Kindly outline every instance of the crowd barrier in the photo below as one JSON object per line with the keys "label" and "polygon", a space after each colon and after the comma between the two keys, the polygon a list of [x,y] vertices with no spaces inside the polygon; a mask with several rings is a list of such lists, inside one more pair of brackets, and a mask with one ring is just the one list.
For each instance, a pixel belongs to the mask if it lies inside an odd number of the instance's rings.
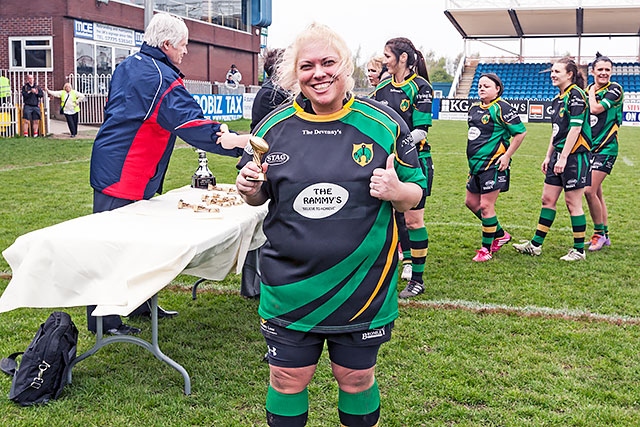
{"label": "crowd barrier", "polygon": [[[520,116],[523,122],[536,122],[551,123],[552,104],[552,100],[510,99],[504,99],[514,107]],[[433,100],[432,114],[434,119],[449,120],[467,120],[467,114],[472,104],[479,101],[479,99],[458,98],[438,98]],[[640,99],[634,99],[629,101],[625,101],[623,107],[623,125],[632,126],[640,126]]]}

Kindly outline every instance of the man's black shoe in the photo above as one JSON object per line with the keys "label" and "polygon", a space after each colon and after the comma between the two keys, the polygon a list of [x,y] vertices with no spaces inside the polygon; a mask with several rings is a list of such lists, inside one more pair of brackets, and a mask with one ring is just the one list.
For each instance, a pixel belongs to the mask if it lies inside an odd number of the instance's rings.
{"label": "man's black shoe", "polygon": [[[167,310],[158,305],[157,309],[158,311],[158,318],[169,318],[177,316],[180,312],[173,310]],[[150,318],[150,314],[149,312],[149,316]]]}
{"label": "man's black shoe", "polygon": [[133,335],[137,334],[141,332],[141,329],[122,323],[119,327],[115,328],[109,329],[104,333],[107,335]]}
{"label": "man's black shoe", "polygon": [[[129,317],[144,317],[150,319],[151,317],[151,305],[148,301],[139,307],[130,314]],[[157,310],[158,314],[158,318],[169,318],[179,315],[178,311],[167,310],[158,305],[158,309]]]}

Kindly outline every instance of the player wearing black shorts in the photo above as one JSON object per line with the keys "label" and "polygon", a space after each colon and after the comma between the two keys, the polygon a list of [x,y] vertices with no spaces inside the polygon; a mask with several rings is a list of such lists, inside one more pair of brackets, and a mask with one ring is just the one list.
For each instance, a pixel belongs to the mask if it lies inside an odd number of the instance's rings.
{"label": "player wearing black shorts", "polygon": [[511,158],[522,142],[526,134],[526,130],[514,108],[500,97],[504,89],[502,81],[496,74],[486,73],[479,78],[478,93],[481,101],[472,105],[468,114],[468,130],[467,155],[469,166],[469,174],[467,182],[465,205],[482,221],[482,246],[473,258],[474,262],[484,262],[492,259],[493,254],[512,238],[500,225],[495,209],[496,201],[500,193],[509,191]]}
{"label": "player wearing black shorts", "polygon": [[[398,315],[397,286],[397,230],[393,217],[393,210],[404,211],[423,202],[426,184],[408,128],[395,112],[373,100],[356,98],[350,92],[353,86],[353,62],[345,42],[326,26],[314,24],[300,34],[285,52],[277,76],[282,87],[293,89],[295,100],[267,116],[254,131],[255,137],[263,138],[270,146],[258,166],[253,160],[253,149],[249,145],[239,164],[240,170],[236,183],[239,193],[251,205],[269,204],[263,228],[267,241],[259,253],[262,277],[259,311],[262,332],[267,343],[270,380],[266,401],[268,426],[305,426],[308,414],[308,385],[312,378],[326,341],[333,374],[339,386],[338,409],[341,426],[376,426],[380,416],[380,395],[375,377],[376,360],[380,345],[390,339],[393,323]],[[265,172],[266,182],[253,181],[261,170]]]}
{"label": "player wearing black shorts", "polygon": [[542,251],[541,247],[556,215],[556,203],[564,189],[565,200],[570,216],[573,235],[573,246],[566,255],[559,259],[566,261],[577,261],[586,259],[584,247],[586,220],[582,205],[583,189],[590,184],[589,164],[591,141],[591,129],[589,119],[589,108],[586,93],[580,88],[584,86],[584,79],[573,60],[566,56],[553,64],[551,71],[552,84],[561,91],[552,104],[552,134],[545,159],[542,164],[542,172],[546,175],[542,196],[542,208],[535,234],[532,240],[513,245],[518,252],[534,255],[540,255]]}
{"label": "player wearing black shorts", "polygon": [[[409,39],[400,37],[389,40],[385,45],[383,62],[391,77],[380,82],[373,94],[373,98],[386,104],[399,114],[411,130],[411,134],[418,151],[420,164],[427,179],[427,196],[430,196],[433,177],[433,165],[427,133],[432,123],[432,111],[433,91],[430,83],[425,58]],[[404,219],[408,230],[410,245],[410,253],[403,248],[404,259],[411,258],[412,272],[411,277],[406,286],[399,295],[402,299],[416,296],[424,292],[423,276],[429,243],[428,233],[424,223],[424,204],[404,213],[396,215],[397,221],[400,225]]]}
{"label": "player wearing black shorts", "polygon": [[618,130],[622,123],[622,112],[624,96],[624,92],[621,85],[610,80],[613,70],[613,63],[609,58],[598,53],[591,66],[591,72],[594,78],[594,83],[587,88],[591,118],[591,126],[593,140],[591,166],[591,185],[584,190],[594,228],[594,233],[590,240],[589,251],[597,251],[611,244],[608,226],[608,212],[603,195],[602,185],[604,180],[611,172],[618,155]]}

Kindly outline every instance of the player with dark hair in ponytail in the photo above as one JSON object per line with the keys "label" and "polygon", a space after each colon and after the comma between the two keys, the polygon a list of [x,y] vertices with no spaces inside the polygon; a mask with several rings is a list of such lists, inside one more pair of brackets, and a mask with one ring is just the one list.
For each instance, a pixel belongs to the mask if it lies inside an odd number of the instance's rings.
{"label": "player with dark hair in ponytail", "polygon": [[552,103],[552,133],[545,158],[541,166],[545,179],[542,194],[542,207],[533,239],[512,245],[518,252],[535,256],[541,255],[542,245],[555,219],[557,202],[563,190],[566,205],[568,209],[573,233],[573,247],[560,260],[571,262],[586,259],[584,248],[586,222],[582,201],[585,189],[592,182],[589,164],[592,139],[589,112],[589,102],[583,89],[585,81],[574,60],[565,56],[552,65],[551,72],[551,83],[560,90]]}
{"label": "player with dark hair in ponytail", "polygon": [[[383,62],[392,78],[380,82],[372,97],[386,104],[398,113],[408,125],[419,156],[420,163],[427,180],[426,196],[430,195],[433,178],[433,164],[427,137],[428,130],[432,123],[432,107],[433,91],[429,78],[426,62],[423,55],[408,38],[401,37],[388,40],[385,45]],[[428,235],[424,222],[424,203],[402,214],[397,212],[396,219],[400,229],[406,221],[409,236],[410,248],[403,247],[403,267],[402,278],[409,281],[399,295],[402,299],[416,296],[424,292],[423,276],[428,248]]]}

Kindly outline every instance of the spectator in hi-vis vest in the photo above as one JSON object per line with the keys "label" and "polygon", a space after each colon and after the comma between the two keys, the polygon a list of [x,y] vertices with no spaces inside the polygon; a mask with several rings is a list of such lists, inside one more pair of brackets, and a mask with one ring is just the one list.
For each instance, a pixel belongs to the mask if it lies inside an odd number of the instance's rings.
{"label": "spectator in hi-vis vest", "polygon": [[80,109],[79,102],[84,101],[85,95],[73,89],[70,83],[65,83],[63,90],[57,91],[49,90],[46,88],[44,89],[49,96],[60,98],[60,112],[65,115],[71,138],[76,137],[78,128],[79,114]]}
{"label": "spectator in hi-vis vest", "polygon": [[10,80],[5,76],[0,76],[0,105],[5,105],[11,103],[11,91]]}

